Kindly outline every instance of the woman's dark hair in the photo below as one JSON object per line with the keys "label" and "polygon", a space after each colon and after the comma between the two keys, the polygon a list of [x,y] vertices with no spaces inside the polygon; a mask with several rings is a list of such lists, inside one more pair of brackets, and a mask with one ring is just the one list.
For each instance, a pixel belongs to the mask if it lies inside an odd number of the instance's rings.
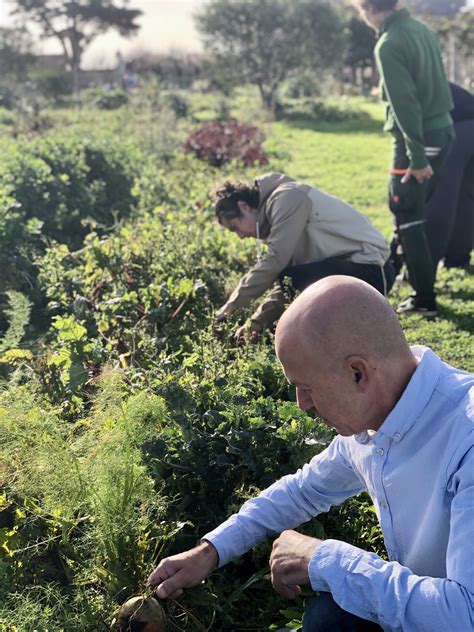
{"label": "woman's dark hair", "polygon": [[258,208],[259,204],[259,189],[256,183],[251,184],[238,181],[232,181],[228,180],[219,185],[211,195],[214,202],[216,216],[220,224],[223,219],[231,219],[242,216],[237,203],[244,200],[251,208]]}
{"label": "woman's dark hair", "polygon": [[365,0],[361,4],[369,5],[375,9],[380,12],[389,11],[395,8],[398,3],[398,0]]}

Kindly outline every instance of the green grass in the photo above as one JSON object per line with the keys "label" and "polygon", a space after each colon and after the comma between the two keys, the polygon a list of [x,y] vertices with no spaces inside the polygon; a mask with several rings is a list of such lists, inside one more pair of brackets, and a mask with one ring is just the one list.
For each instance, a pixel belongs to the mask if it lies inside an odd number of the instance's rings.
{"label": "green grass", "polygon": [[382,132],[382,117],[381,106],[371,104],[361,105],[361,110],[368,115],[367,119],[337,123],[322,123],[308,117],[295,120],[274,123],[269,126],[271,137],[267,145],[271,148],[288,154],[290,158],[285,168],[288,174],[296,179],[304,181],[339,197],[370,217],[376,226],[388,237],[391,231],[391,220],[386,204],[386,187],[391,151],[390,138]]}

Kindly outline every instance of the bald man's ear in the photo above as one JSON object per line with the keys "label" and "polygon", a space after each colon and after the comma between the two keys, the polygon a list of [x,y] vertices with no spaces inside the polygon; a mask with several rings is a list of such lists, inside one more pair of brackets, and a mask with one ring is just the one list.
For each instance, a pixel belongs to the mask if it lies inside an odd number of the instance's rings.
{"label": "bald man's ear", "polygon": [[347,359],[347,368],[351,379],[358,389],[364,391],[368,384],[370,376],[369,368],[368,364],[365,359],[361,358],[357,356],[352,356]]}

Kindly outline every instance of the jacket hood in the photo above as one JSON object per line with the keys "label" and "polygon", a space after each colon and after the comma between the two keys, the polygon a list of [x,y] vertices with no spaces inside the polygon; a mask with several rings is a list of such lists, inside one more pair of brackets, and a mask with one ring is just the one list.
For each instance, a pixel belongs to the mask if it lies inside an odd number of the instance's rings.
{"label": "jacket hood", "polygon": [[284,183],[295,181],[290,177],[282,173],[274,172],[257,177],[255,181],[259,188],[260,197],[258,210],[260,210],[272,192]]}

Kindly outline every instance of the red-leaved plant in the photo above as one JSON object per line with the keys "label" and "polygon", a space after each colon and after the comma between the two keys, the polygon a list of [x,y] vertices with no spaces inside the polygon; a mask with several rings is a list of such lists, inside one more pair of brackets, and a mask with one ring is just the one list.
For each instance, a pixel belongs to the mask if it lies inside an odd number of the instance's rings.
{"label": "red-leaved plant", "polygon": [[268,164],[268,158],[262,147],[264,136],[261,130],[256,127],[247,125],[239,122],[235,119],[230,119],[225,121],[210,121],[203,124],[190,133],[184,145],[185,152],[190,153],[214,166],[219,167],[226,163],[236,160],[242,162],[244,166],[263,165]]}

